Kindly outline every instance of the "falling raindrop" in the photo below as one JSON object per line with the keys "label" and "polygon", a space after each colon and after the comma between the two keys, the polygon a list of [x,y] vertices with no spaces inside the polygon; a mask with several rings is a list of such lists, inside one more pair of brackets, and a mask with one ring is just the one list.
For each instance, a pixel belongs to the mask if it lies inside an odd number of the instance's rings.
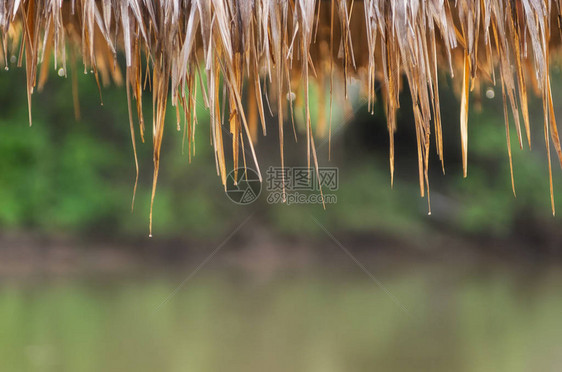
{"label": "falling raindrop", "polygon": [[61,77],[65,76],[65,72],[63,68],[61,68],[63,67],[59,68],[58,72],[58,76]]}
{"label": "falling raindrop", "polygon": [[488,99],[493,99],[495,96],[495,91],[491,87],[487,89],[485,94]]}
{"label": "falling raindrop", "polygon": [[10,58],[10,62],[13,64],[17,62],[17,57],[14,55],[13,54]]}
{"label": "falling raindrop", "polygon": [[292,92],[287,93],[287,100],[291,101],[292,102],[296,99],[296,95],[295,93],[291,91]]}

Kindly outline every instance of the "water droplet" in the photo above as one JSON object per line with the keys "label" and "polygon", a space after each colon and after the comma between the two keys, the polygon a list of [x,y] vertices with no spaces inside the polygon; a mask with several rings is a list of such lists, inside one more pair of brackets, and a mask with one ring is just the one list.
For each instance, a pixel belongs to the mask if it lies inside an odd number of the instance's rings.
{"label": "water droplet", "polygon": [[287,93],[287,100],[291,101],[292,102],[296,99],[296,95],[295,93],[291,91],[292,92]]}
{"label": "water droplet", "polygon": [[13,64],[17,62],[17,57],[14,55],[13,54],[10,58],[10,62]]}
{"label": "water droplet", "polygon": [[495,96],[495,92],[491,87],[487,89],[485,94],[488,99],[493,99]]}
{"label": "water droplet", "polygon": [[65,76],[65,72],[63,68],[61,68],[63,67],[59,68],[58,72],[58,76],[60,77],[64,77]]}
{"label": "water droplet", "polygon": [[6,65],[4,69],[7,71],[9,70],[9,67]]}

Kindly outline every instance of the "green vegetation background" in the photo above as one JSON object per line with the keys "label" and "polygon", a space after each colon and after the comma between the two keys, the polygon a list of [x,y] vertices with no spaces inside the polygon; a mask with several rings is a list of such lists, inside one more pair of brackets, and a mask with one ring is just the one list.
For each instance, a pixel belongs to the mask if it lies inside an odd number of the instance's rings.
{"label": "green vegetation background", "polygon": [[[407,93],[403,93],[397,137],[397,166],[395,187],[391,190],[388,166],[388,142],[382,109],[377,105],[373,116],[360,101],[354,102],[355,118],[344,124],[338,119],[334,124],[332,160],[328,161],[327,146],[319,150],[320,165],[340,167],[340,186],[336,194],[339,201],[324,211],[320,205],[268,205],[263,195],[254,205],[241,207],[229,202],[216,175],[212,148],[209,141],[208,112],[198,107],[199,125],[196,132],[196,156],[189,165],[187,155],[182,153],[182,134],[176,132],[175,113],[171,107],[165,129],[161,169],[154,209],[154,235],[167,238],[183,237],[205,239],[224,232],[258,208],[265,223],[272,225],[277,232],[290,234],[313,233],[319,229],[308,216],[312,214],[332,230],[354,233],[375,232],[414,241],[439,231],[465,236],[510,237],[532,230],[536,239],[558,230],[559,220],[551,216],[541,105],[538,99],[532,99],[530,108],[533,131],[533,149],[518,150],[513,123],[511,128],[517,199],[511,192],[501,97],[471,101],[482,110],[471,110],[469,118],[469,177],[463,180],[460,167],[460,144],[458,124],[459,104],[446,87],[441,94],[444,131],[446,176],[442,174],[433,145],[430,181],[433,215],[427,216],[427,200],[419,197],[413,118]],[[138,143],[140,166],[140,180],[134,212],[130,210],[135,171],[129,129],[125,88],[113,86],[102,88],[103,107],[93,75],[78,74],[81,120],[75,120],[70,79],[60,78],[53,73],[43,92],[33,93],[33,126],[29,127],[23,68],[0,72],[0,230],[34,231],[47,234],[96,235],[124,238],[148,235],[148,219],[152,173],[152,143],[150,122],[146,132],[147,143]],[[262,172],[270,165],[279,166],[276,134],[258,142]],[[302,141],[287,144],[289,165],[301,166],[306,164],[304,136]],[[562,174],[553,151],[553,168],[556,205],[562,213]],[[562,78],[557,73],[553,86],[556,99],[562,97]],[[148,92],[145,97],[146,118],[151,118],[151,98]],[[335,118],[341,118],[342,114],[336,106]]]}

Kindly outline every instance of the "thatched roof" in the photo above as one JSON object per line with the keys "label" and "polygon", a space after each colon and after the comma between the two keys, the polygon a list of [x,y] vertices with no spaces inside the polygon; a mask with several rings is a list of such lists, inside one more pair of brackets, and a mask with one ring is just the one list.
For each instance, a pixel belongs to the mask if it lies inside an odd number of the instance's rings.
{"label": "thatched roof", "polygon": [[[191,150],[196,119],[195,102],[200,98],[210,110],[212,135],[218,172],[224,184],[227,176],[223,141],[232,141],[234,164],[239,163],[239,149],[249,148],[251,153],[245,156],[260,173],[253,145],[259,128],[266,134],[265,118],[270,110],[277,113],[281,163],[283,164],[283,143],[292,111],[292,100],[285,98],[293,92],[301,94],[305,109],[306,139],[309,163],[318,164],[310,118],[309,86],[313,83],[335,95],[334,84],[341,84],[345,95],[348,82],[352,76],[359,77],[371,109],[376,102],[375,81],[380,82],[382,101],[387,115],[390,140],[390,170],[393,175],[394,149],[393,140],[402,79],[406,82],[412,95],[418,146],[421,195],[428,190],[427,170],[432,130],[439,159],[443,160],[442,131],[440,118],[438,69],[447,70],[458,84],[461,108],[460,120],[463,166],[466,177],[468,140],[467,136],[469,92],[481,83],[500,85],[504,101],[508,150],[511,159],[508,113],[510,106],[519,147],[530,140],[530,120],[527,108],[527,86],[531,87],[543,99],[545,136],[550,170],[550,137],[561,160],[562,154],[555,121],[549,74],[552,44],[559,44],[558,22],[562,0],[406,0],[398,1],[376,0],[57,0],[4,0],[0,5],[1,63],[7,65],[13,55],[26,68],[29,104],[35,87],[41,88],[51,67],[66,75],[68,62],[80,54],[86,71],[92,71],[98,84],[124,81],[129,104],[131,135],[135,149],[135,120],[142,140],[145,136],[141,97],[144,89],[152,89],[153,99],[154,189],[157,181],[167,99],[177,108],[178,127],[183,116],[183,129]],[[125,52],[126,68],[123,75],[114,61],[119,50]],[[196,84],[204,84],[201,75],[207,75],[202,97],[196,97]],[[223,123],[225,106],[231,112]],[[224,127],[231,134],[225,138]]]}

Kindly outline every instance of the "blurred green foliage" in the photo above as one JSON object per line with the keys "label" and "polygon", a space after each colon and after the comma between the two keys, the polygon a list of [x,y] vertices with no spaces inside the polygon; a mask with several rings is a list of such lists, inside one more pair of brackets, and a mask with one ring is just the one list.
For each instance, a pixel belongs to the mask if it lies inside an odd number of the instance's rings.
{"label": "blurred green foliage", "polygon": [[[74,116],[70,81],[53,76],[43,92],[33,95],[33,127],[28,124],[23,71],[19,70],[1,73],[0,100],[3,109],[0,115],[0,225],[5,229],[34,229],[49,233],[68,232],[92,232],[98,234],[129,234],[134,235],[148,231],[148,223],[152,170],[151,140],[149,127],[147,143],[141,144],[137,133],[140,166],[141,170],[134,212],[130,213],[135,175],[134,161],[130,137],[126,97],[122,88],[112,87],[103,90],[104,106],[100,105],[98,89],[92,76],[79,76],[79,90],[81,117],[77,122]],[[162,174],[154,210],[154,229],[163,235],[180,233],[185,231],[203,235],[214,233],[212,227],[221,230],[221,207],[207,191],[211,189],[220,191],[220,186],[205,162],[212,157],[205,129],[198,128],[197,155],[189,168],[187,155],[182,155],[181,134],[168,133],[164,145]],[[209,120],[205,110],[199,110],[199,118],[204,124]],[[144,115],[152,117],[148,110]],[[171,124],[169,132],[175,131]],[[150,107],[148,100],[144,105]]]}
{"label": "blurred green foliage", "polygon": [[[502,236],[512,234],[519,224],[527,222],[556,230],[560,223],[550,217],[548,178],[543,136],[541,103],[536,99],[531,100],[530,110],[533,129],[533,150],[520,151],[512,123],[511,136],[517,199],[512,196],[507,155],[501,98],[483,101],[481,112],[471,111],[469,119],[469,178],[462,179],[459,159],[458,104],[444,87],[442,113],[446,148],[445,155],[446,175],[442,175],[432,144],[431,184],[433,215],[427,216],[427,200],[419,197],[415,141],[398,149],[395,187],[391,189],[388,168],[388,144],[373,146],[358,146],[344,138],[363,126],[377,126],[383,131],[374,135],[386,138],[382,109],[378,105],[374,116],[367,115],[365,108],[359,109],[357,118],[340,131],[342,111],[336,106],[332,161],[328,161],[327,146],[319,146],[320,165],[340,167],[340,183],[336,203],[324,209],[319,205],[268,205],[263,195],[257,203],[243,207],[232,204],[225,195],[216,173],[212,148],[209,142],[208,112],[200,105],[197,110],[199,122],[196,132],[196,155],[190,165],[182,148],[182,133],[176,133],[175,109],[170,107],[165,131],[160,175],[154,207],[154,231],[157,236],[202,238],[216,236],[237,224],[254,209],[259,209],[262,217],[280,231],[294,234],[318,232],[319,228],[309,216],[313,216],[331,229],[354,232],[373,231],[414,239],[429,233],[437,226],[457,233]],[[46,233],[87,233],[116,236],[147,235],[152,176],[151,131],[149,119],[145,143],[141,145],[137,128],[140,174],[134,213],[130,211],[135,173],[124,87],[102,87],[103,107],[93,75],[78,74],[81,119],[75,120],[70,79],[51,77],[44,90],[33,95],[33,126],[29,128],[23,68],[0,72],[0,229],[36,230]],[[270,165],[279,166],[276,133],[257,144],[258,155],[265,158],[262,173]],[[411,139],[414,134],[411,112],[406,101],[399,115],[400,120],[397,134]],[[302,166],[306,161],[305,144],[301,141],[297,144],[286,144],[289,165]],[[553,151],[554,190],[557,203],[562,199],[562,177]],[[151,119],[151,98],[148,92],[144,99],[145,117]],[[562,97],[561,79],[557,74],[553,87],[555,97]],[[316,88],[311,90],[313,103],[317,98]],[[313,105],[313,122],[319,110]]]}

